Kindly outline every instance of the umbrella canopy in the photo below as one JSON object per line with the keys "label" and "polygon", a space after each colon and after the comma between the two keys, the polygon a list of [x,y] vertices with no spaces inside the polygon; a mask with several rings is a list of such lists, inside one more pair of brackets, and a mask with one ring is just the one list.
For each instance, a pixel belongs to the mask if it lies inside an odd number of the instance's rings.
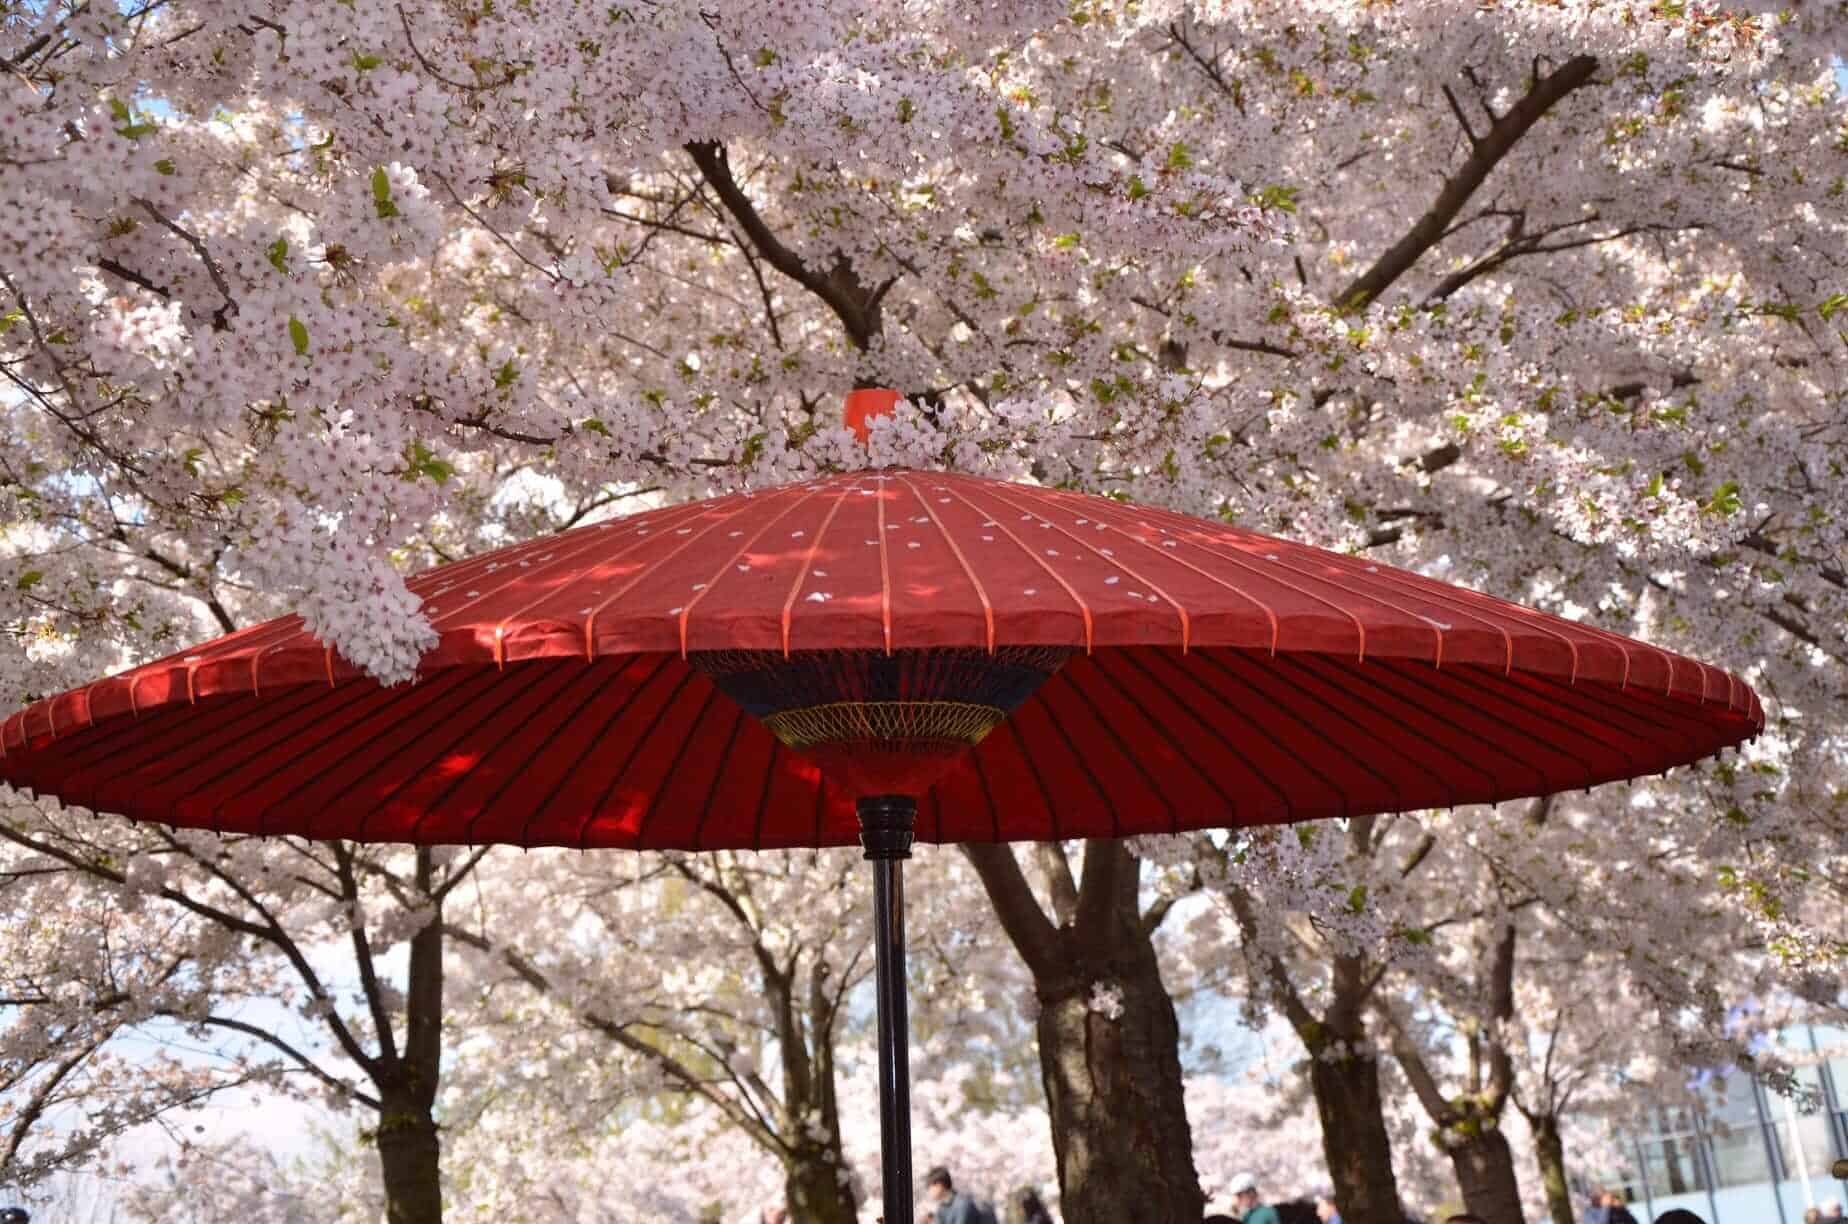
{"label": "umbrella canopy", "polygon": [[[912,1217],[901,863],[916,836],[940,842],[1123,836],[1501,800],[1662,771],[1755,735],[1764,718],[1750,687],[1723,671],[1634,641],[1381,565],[1181,515],[1068,492],[892,468],[701,501],[588,527],[433,569],[409,582],[439,636],[412,683],[386,688],[360,674],[291,617],[267,623],[31,706],[0,724],[0,781],[135,818],[225,831],[378,841],[700,849],[862,844],[873,865],[884,1207],[889,1221]],[[859,432],[897,396],[881,389],[851,396],[847,418]]]}
{"label": "umbrella canopy", "polygon": [[[941,842],[1117,836],[1503,800],[1664,771],[1756,734],[1764,718],[1750,687],[1726,672],[1642,643],[1382,565],[1167,511],[967,476],[893,469],[860,472],[680,505],[567,532],[433,569],[409,582],[440,637],[411,684],[382,688],[314,639],[293,616],[266,623],[31,706],[0,724],[0,780],[134,818],[220,830],[376,841],[700,849],[854,844],[860,795],[919,794],[918,837]],[[829,741],[828,720],[855,724]]]}

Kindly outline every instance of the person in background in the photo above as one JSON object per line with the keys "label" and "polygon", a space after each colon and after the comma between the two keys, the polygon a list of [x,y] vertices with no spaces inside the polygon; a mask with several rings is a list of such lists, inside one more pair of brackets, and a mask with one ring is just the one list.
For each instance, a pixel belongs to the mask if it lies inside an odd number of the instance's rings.
{"label": "person in background", "polygon": [[1822,1202],[1819,1208],[1823,1224],[1839,1224],[1843,1219],[1843,1205],[1839,1199],[1829,1199]]}
{"label": "person in background", "polygon": [[1447,1217],[1445,1224],[1488,1224],[1481,1217],[1468,1213],[1452,1214]]}
{"label": "person in background", "polygon": [[1240,1214],[1241,1224],[1281,1224],[1276,1208],[1262,1204],[1257,1188],[1255,1176],[1247,1172],[1241,1172],[1233,1178],[1228,1189]]}
{"label": "person in background", "polygon": [[1608,1224],[1639,1224],[1636,1219],[1626,1206],[1623,1194],[1619,1191],[1606,1191],[1604,1197]]}
{"label": "person in background", "polygon": [[1018,1200],[1024,1224],[1054,1224],[1051,1214],[1037,1194],[1032,1189],[1021,1191]]}
{"label": "person in background", "polygon": [[24,1208],[16,1207],[8,1207],[0,1210],[0,1224],[30,1224],[30,1215]]}
{"label": "person in background", "polygon": [[1582,1224],[1610,1224],[1610,1213],[1605,1190],[1600,1187],[1591,1192],[1588,1205]]}
{"label": "person in background", "polygon": [[1692,1211],[1682,1208],[1673,1208],[1656,1217],[1655,1224],[1705,1224],[1704,1220]]}
{"label": "person in background", "polygon": [[1811,1206],[1805,1210],[1803,1218],[1803,1224],[1822,1224],[1822,1216],[1820,1208],[1815,1206]]}
{"label": "person in background", "polygon": [[956,1191],[952,1176],[945,1166],[937,1166],[928,1171],[925,1181],[925,1200],[934,1210],[928,1210],[920,1217],[920,1224],[999,1224],[992,1207],[979,1203],[968,1195]]}
{"label": "person in background", "polygon": [[1315,1206],[1318,1219],[1324,1224],[1341,1224],[1341,1219],[1332,1189],[1324,1188],[1318,1190],[1314,1196]]}

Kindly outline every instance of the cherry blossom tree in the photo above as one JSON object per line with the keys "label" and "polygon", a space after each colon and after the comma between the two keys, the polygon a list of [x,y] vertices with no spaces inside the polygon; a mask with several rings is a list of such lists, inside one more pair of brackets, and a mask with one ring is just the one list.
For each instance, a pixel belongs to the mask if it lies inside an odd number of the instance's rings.
{"label": "cherry blossom tree", "polygon": [[[24,700],[197,636],[287,609],[381,679],[407,677],[432,630],[401,581],[404,569],[635,505],[871,462],[956,467],[1114,494],[1291,534],[1631,632],[1739,670],[1766,695],[1772,726],[1747,754],[1577,804],[1547,828],[1608,831],[1575,856],[1492,855],[1515,890],[1562,916],[1587,877],[1661,862],[1648,905],[1590,892],[1635,934],[1622,963],[1643,989],[1713,1015],[1718,979],[1676,969],[1693,948],[1675,914],[1745,925],[1791,989],[1838,1007],[1848,843],[1839,716],[1844,650],[1841,104],[1834,76],[1843,18],[1818,4],[1422,2],[1385,6],[1328,0],[977,5],[800,1],[355,5],[34,0],[0,6],[0,429],[26,442],[0,458],[0,691]],[[1156,943],[1172,895],[1199,874],[1245,926],[1251,965],[1280,964],[1306,1005],[1302,1024],[1348,1220],[1371,1224],[1397,1205],[1369,1008],[1407,939],[1371,901],[1457,837],[1446,821],[1382,818],[1333,832],[1383,928],[1336,939],[1322,968],[1232,901],[1264,892],[1209,840],[1184,851],[1119,846],[976,852],[972,862],[1033,983],[1045,1095],[1069,1213],[1187,1215],[1200,1205],[1170,991]],[[909,398],[861,449],[834,413],[853,382],[897,385]],[[106,825],[78,855],[90,866],[147,836]],[[1282,845],[1313,876],[1326,850]],[[162,971],[156,930],[133,972]],[[1097,1042],[1125,1053],[1107,1066],[1082,1057]]]}
{"label": "cherry blossom tree", "polygon": [[[442,1054],[444,951],[440,918],[444,903],[482,857],[424,848],[412,851],[285,839],[232,838],[101,819],[51,805],[13,802],[0,825],[9,854],[0,863],[0,889],[24,917],[5,928],[9,1021],[0,1038],[9,1137],[0,1169],[22,1182],[95,1152],[111,1136],[224,1091],[251,1085],[368,1111],[393,1223],[441,1219],[436,1105]],[[213,1064],[164,1056],[149,1061],[121,1051],[119,1038],[157,1035],[173,1030],[218,1051]],[[330,946],[345,950],[351,981],[338,979],[317,953]],[[385,960],[402,952],[402,969],[394,974]]]}

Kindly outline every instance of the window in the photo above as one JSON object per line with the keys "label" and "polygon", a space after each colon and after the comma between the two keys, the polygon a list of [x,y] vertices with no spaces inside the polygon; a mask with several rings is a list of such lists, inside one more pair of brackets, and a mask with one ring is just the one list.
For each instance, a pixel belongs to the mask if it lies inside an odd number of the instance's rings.
{"label": "window", "polygon": [[1643,1176],[1651,1195],[1663,1197],[1707,1190],[1706,1180],[1697,1149],[1697,1139],[1691,1134],[1650,1139],[1639,1144],[1643,1163]]}
{"label": "window", "polygon": [[1757,1123],[1735,1126],[1722,1133],[1716,1128],[1710,1139],[1717,1183],[1720,1188],[1747,1185],[1774,1180],[1766,1148],[1763,1130]]}

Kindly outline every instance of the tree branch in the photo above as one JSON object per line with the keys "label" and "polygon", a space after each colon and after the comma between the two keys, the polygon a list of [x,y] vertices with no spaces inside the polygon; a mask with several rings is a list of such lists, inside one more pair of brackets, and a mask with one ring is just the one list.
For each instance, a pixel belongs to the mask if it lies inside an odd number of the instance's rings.
{"label": "tree branch", "polygon": [[837,252],[829,272],[819,272],[779,239],[764,220],[734,176],[725,146],[717,142],[688,142],[684,147],[701,173],[766,262],[820,298],[838,316],[854,346],[865,351],[881,330],[880,302],[890,283],[871,289],[863,285],[845,255]]}
{"label": "tree branch", "polygon": [[1556,103],[1588,82],[1599,65],[1597,58],[1579,54],[1543,78],[1536,77],[1521,100],[1499,118],[1473,146],[1471,156],[1446,181],[1435,202],[1410,230],[1369,268],[1335,296],[1336,303],[1345,308],[1358,308],[1377,298],[1437,242],[1448,225],[1511,149]]}
{"label": "tree branch", "polygon": [[1010,940],[1036,978],[1053,970],[1056,964],[1056,930],[1034,897],[1012,850],[1006,844],[966,843],[959,848],[977,873]]}

